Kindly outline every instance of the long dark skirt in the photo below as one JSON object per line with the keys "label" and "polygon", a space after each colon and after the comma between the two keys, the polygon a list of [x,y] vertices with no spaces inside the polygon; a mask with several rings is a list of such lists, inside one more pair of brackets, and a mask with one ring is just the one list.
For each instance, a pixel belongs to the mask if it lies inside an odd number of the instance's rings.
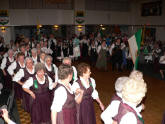
{"label": "long dark skirt", "polygon": [[77,124],[76,112],[76,108],[70,108],[66,109],[66,108],[61,111],[62,112],[57,113],[57,122],[56,120],[57,124]]}
{"label": "long dark skirt", "polygon": [[101,69],[102,69],[106,70],[107,68],[107,64],[106,51],[105,50],[101,50],[98,56],[96,64],[96,68]]}
{"label": "long dark skirt", "polygon": [[8,75],[4,76],[4,88],[10,90],[11,91],[13,87],[12,78],[8,73],[6,74]]}
{"label": "long dark skirt", "polygon": [[30,112],[31,120],[32,124],[38,124],[45,123],[47,124],[51,122],[50,113],[51,113],[50,110],[51,103],[50,99],[50,95],[49,92],[44,92],[46,93],[41,93],[35,94],[36,98],[34,99],[30,98],[31,100],[31,108]]}
{"label": "long dark skirt", "polygon": [[23,93],[23,104],[22,102],[23,106],[23,107],[26,112],[30,112],[30,95],[28,93],[24,92]]}
{"label": "long dark skirt", "polygon": [[159,64],[159,70],[165,70],[165,64]]}
{"label": "long dark skirt", "polygon": [[14,84],[15,97],[18,99],[22,99],[23,97],[23,92],[24,92],[21,85],[16,82],[13,82]]}
{"label": "long dark skirt", "polygon": [[82,49],[82,57],[87,57],[88,55],[88,45],[87,44],[83,44]]}
{"label": "long dark skirt", "polygon": [[81,104],[79,105],[78,106],[78,112],[77,110],[78,114],[78,124],[96,124],[96,120],[94,107],[93,100],[92,98],[90,98],[82,100]]}

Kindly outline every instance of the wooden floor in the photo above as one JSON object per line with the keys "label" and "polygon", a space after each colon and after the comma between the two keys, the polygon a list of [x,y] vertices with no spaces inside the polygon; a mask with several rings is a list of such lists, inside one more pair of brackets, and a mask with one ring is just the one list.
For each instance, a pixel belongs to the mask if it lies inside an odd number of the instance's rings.
{"label": "wooden floor", "polygon": [[[145,104],[145,109],[142,113],[143,119],[144,117],[145,124],[161,124],[162,118],[165,108],[165,80],[162,80],[156,79],[150,76],[144,75],[144,80],[146,81],[147,85],[147,92],[146,97],[143,103]],[[125,70],[126,71],[120,72],[113,72],[111,71],[111,67],[112,66],[108,65],[108,71],[106,72],[96,70],[98,69],[92,68],[91,71],[92,69],[92,73],[91,77],[93,77],[96,81],[96,87],[99,93],[100,98],[105,106],[106,107],[107,107],[114,92],[114,84],[116,79],[121,76],[128,76],[130,72]],[[96,114],[97,124],[102,124],[100,117],[101,111],[98,105],[95,102],[95,108]],[[20,116],[22,124],[29,124],[30,117],[29,120],[26,115],[26,117],[22,116]],[[24,113],[20,108],[20,104],[19,106],[20,114],[21,115]],[[25,118],[27,119],[24,119]]]}
{"label": "wooden floor", "polygon": [[[147,84],[147,93],[145,98],[143,101],[143,102],[145,105],[145,110],[141,112],[144,119],[145,123],[146,124],[161,124],[163,114],[165,110],[165,80],[162,80],[156,79],[150,76],[144,75],[144,79]],[[100,98],[106,107],[107,107],[114,92],[114,84],[116,79],[121,76],[128,76],[130,72],[129,71],[117,72],[112,72],[109,66],[109,71],[107,72],[100,72],[93,68],[92,72],[93,72],[92,76],[95,78],[97,86],[97,90],[98,88]],[[96,108],[96,110],[97,124],[102,124],[100,118],[101,111],[98,106],[99,105],[95,104]]]}

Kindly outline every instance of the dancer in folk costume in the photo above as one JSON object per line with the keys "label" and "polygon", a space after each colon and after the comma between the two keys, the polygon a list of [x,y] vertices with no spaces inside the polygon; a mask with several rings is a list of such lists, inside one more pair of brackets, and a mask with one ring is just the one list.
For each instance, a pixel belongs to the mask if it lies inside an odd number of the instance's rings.
{"label": "dancer in folk costume", "polygon": [[52,63],[52,59],[53,60],[51,56],[50,55],[46,55],[45,59],[45,63],[46,71],[47,75],[51,78],[53,82],[57,82],[58,80],[58,69],[56,65]]}
{"label": "dancer in folk costume", "polygon": [[69,41],[69,56],[72,60],[74,58],[73,49],[73,42],[71,38]]}
{"label": "dancer in folk costume", "polygon": [[75,97],[75,96],[72,90],[70,83],[69,83],[72,79],[73,70],[71,66],[62,64],[62,65],[59,66],[58,76],[59,78],[58,84],[58,88],[56,89],[54,95],[54,99],[51,108],[51,116],[52,124],[77,124],[76,111],[76,103],[80,104],[79,103],[81,102],[83,94],[83,90],[79,89],[76,90],[76,94],[80,94]]}
{"label": "dancer in folk costume", "polygon": [[99,69],[104,69],[106,72],[107,68],[107,50],[106,43],[104,40],[100,46],[99,46],[97,50],[98,56],[96,64],[96,67]]}
{"label": "dancer in folk costume", "polygon": [[27,57],[28,56],[28,52],[26,50],[25,44],[21,44],[19,50],[20,52],[24,53],[24,56]]}
{"label": "dancer in folk costume", "polygon": [[94,66],[95,66],[97,59],[98,55],[97,51],[97,47],[94,40],[92,40],[91,46],[89,48],[90,53],[89,51],[91,65]]}
{"label": "dancer in folk costume", "polygon": [[86,36],[83,36],[83,38],[80,42],[81,46],[81,54],[83,58],[89,57],[88,56],[88,50],[89,46],[88,48],[89,45],[89,41],[88,41]]}
{"label": "dancer in folk costume", "polygon": [[[15,74],[22,68],[22,69],[25,68],[24,53],[21,52],[17,54],[17,60],[12,63],[8,68],[7,70],[9,74],[10,74],[13,78]],[[15,82],[12,83],[14,83],[14,87],[15,95],[17,99],[22,99],[22,86]]]}
{"label": "dancer in folk costume", "polygon": [[62,49],[63,55],[64,57],[68,57],[68,43],[64,42],[63,41]]}
{"label": "dancer in folk costume", "polygon": [[59,41],[56,47],[57,51],[57,60],[61,61],[63,57],[62,50],[62,43],[60,42]]}
{"label": "dancer in folk costume", "polygon": [[137,105],[139,105],[144,97],[146,93],[147,90],[146,83],[142,80],[137,79],[137,81],[135,78],[131,78],[127,80],[123,87],[122,92],[122,101],[119,106],[118,113],[113,119],[114,120],[113,124],[126,124],[124,123],[131,124],[144,124],[144,121],[142,117],[137,108]]}
{"label": "dancer in folk costume", "polygon": [[37,63],[35,66],[35,72],[36,74],[32,77],[29,78],[22,86],[24,91],[28,93],[31,97],[30,98],[31,110],[30,108],[31,123],[34,124],[50,124],[50,110],[51,102],[49,90],[51,90],[57,85],[54,83],[52,83],[52,81],[50,77],[46,75],[45,74],[45,65],[41,63]]}
{"label": "dancer in folk costume", "polygon": [[11,90],[12,88],[12,79],[7,70],[8,68],[14,61],[15,60],[13,54],[14,56],[14,53],[12,49],[10,49],[9,48],[7,57],[5,57],[2,59],[1,68],[3,72],[5,84],[4,83],[4,88]]}
{"label": "dancer in folk costume", "polygon": [[122,71],[121,67],[122,65],[123,59],[123,55],[121,47],[121,40],[118,38],[115,43],[112,44],[109,51],[111,56],[112,64],[112,68],[113,72],[115,69],[116,67],[118,71]]}
{"label": "dancer in folk costume", "polygon": [[35,66],[40,60],[40,58],[37,54],[37,49],[35,48],[34,47],[31,51],[32,59]]}
{"label": "dancer in folk costume", "polygon": [[71,79],[70,83],[72,86],[73,82],[77,80],[77,71],[74,65],[73,67],[72,64],[71,58],[67,57],[65,57],[62,62],[63,64],[72,66],[73,71],[72,80]]}
{"label": "dancer in folk costume", "polygon": [[[22,86],[26,81],[27,80],[31,77],[33,77],[35,75],[34,64],[32,58],[28,57],[25,59],[25,63],[26,67],[22,69],[21,69],[14,75],[13,80],[13,81],[17,82],[22,88]],[[23,107],[26,112],[30,112],[30,105],[29,100],[30,100],[29,96],[30,98],[29,94],[23,91],[22,93],[23,95]]]}
{"label": "dancer in folk costume", "polygon": [[73,51],[75,60],[79,59],[77,58],[80,57],[80,46],[79,45],[80,41],[77,37],[76,35],[75,38],[73,40],[73,44],[74,48]]}
{"label": "dancer in folk costume", "polygon": [[104,106],[99,98],[98,93],[96,89],[96,84],[94,79],[90,77],[91,72],[90,70],[90,66],[88,64],[82,63],[78,65],[78,71],[79,79],[75,82],[74,82],[72,86],[74,93],[79,88],[83,90],[84,90],[83,98],[82,99],[81,103],[77,105],[77,114],[78,124],[96,124],[95,110],[94,109],[93,99],[95,99],[99,105],[102,111],[103,109],[104,111]]}
{"label": "dancer in folk costume", "polygon": [[51,34],[50,35],[48,42],[48,48],[49,48],[53,51],[52,55],[53,59],[53,62],[55,62],[57,55],[57,51],[56,47],[57,45],[57,41],[54,36],[55,35]]}
{"label": "dancer in folk costume", "polygon": [[[58,69],[56,65],[52,63],[52,59],[53,60],[51,56],[47,55],[45,58],[45,64],[46,70],[46,74],[52,79],[53,83],[56,83],[58,80]],[[54,92],[56,88],[55,88],[51,90],[50,93],[51,101],[52,101],[54,96]]]}
{"label": "dancer in folk costume", "polygon": [[46,41],[45,40],[44,45],[41,49],[41,51],[45,52],[46,54],[50,54],[50,56],[53,52],[48,46],[48,42]]}
{"label": "dancer in folk costume", "polygon": [[44,64],[45,62],[45,58],[46,54],[43,52],[41,52],[39,62]]}
{"label": "dancer in folk costume", "polygon": [[122,89],[123,87],[125,82],[130,78],[126,77],[120,77],[116,80],[115,84],[115,88],[116,92],[113,96],[111,100],[110,104],[101,115],[101,118],[104,122],[104,124],[112,124],[113,122],[113,117],[115,117],[117,115],[119,106],[122,101],[122,93],[121,95]]}

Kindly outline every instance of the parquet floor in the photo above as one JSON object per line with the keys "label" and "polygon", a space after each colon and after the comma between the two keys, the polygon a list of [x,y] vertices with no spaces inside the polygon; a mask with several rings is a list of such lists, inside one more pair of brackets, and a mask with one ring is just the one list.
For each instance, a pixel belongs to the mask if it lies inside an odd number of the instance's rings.
{"label": "parquet floor", "polygon": [[29,113],[25,112],[21,105],[21,101],[17,101],[18,112],[19,114],[21,124],[30,124],[30,122],[31,122]]}
{"label": "parquet floor", "polygon": [[[145,123],[146,124],[161,124],[162,116],[165,110],[165,80],[162,80],[156,79],[150,76],[144,75],[144,80],[146,81],[147,85],[147,92],[145,100],[143,102],[145,105],[145,109],[142,113]],[[100,98],[106,107],[107,107],[110,102],[111,96],[113,95],[114,91],[114,84],[116,79],[121,76],[128,76],[130,72],[129,71],[117,72],[112,72],[109,64],[109,68],[108,72],[99,71],[94,68],[92,68],[92,73],[91,77],[93,77],[96,81],[96,87],[99,93]],[[28,113],[24,112],[25,111],[21,108],[20,101],[17,101],[19,114],[20,114],[20,118],[21,124],[30,124],[30,118]],[[101,111],[96,102],[95,104],[95,110],[96,114],[97,124],[102,124],[100,117]]]}

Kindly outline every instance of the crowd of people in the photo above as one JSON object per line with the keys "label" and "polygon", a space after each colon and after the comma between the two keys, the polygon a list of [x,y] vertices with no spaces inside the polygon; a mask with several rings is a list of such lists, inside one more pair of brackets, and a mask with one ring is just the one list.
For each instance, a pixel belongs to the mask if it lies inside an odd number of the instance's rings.
{"label": "crowd of people", "polygon": [[[125,67],[132,66],[131,58],[128,46],[128,39],[126,35],[118,35],[118,34],[110,36],[104,38],[100,36],[100,32],[96,34],[92,33],[88,35],[81,35],[77,38],[76,34],[72,39],[57,39],[52,35],[48,38],[43,35],[39,41],[33,39],[25,38],[22,36],[17,38],[15,42],[11,42],[7,50],[3,44],[3,38],[1,38],[1,49],[0,53],[2,58],[1,63],[1,70],[4,76],[5,81],[3,84],[6,89],[14,90],[16,99],[20,100],[25,111],[30,113],[32,124],[96,124],[96,120],[93,102],[94,99],[99,105],[102,112],[101,117],[105,124],[113,123],[114,124],[139,124],[144,123],[140,111],[144,109],[144,105],[140,104],[147,90],[145,81],[143,79],[143,74],[138,71],[133,71],[129,77],[119,77],[115,84],[116,93],[113,97],[109,106],[105,109],[104,105],[100,99],[96,87],[95,80],[90,76],[91,72],[90,66],[95,66],[99,69],[107,70],[107,62],[111,60],[112,66],[112,71],[116,70],[121,71]],[[90,57],[90,65],[89,65],[85,63],[79,63],[77,68],[72,65],[72,61],[75,61],[79,59],[86,60]],[[155,56],[159,49],[158,48],[156,44],[152,51]],[[165,61],[161,55],[163,54],[159,53],[159,58],[157,58],[158,63],[160,57],[160,62]],[[63,62],[59,67],[54,64],[57,60]],[[147,45],[143,45],[141,49],[143,52]],[[164,69],[162,64],[161,72],[163,76]],[[147,47],[149,53],[149,48]]]}

